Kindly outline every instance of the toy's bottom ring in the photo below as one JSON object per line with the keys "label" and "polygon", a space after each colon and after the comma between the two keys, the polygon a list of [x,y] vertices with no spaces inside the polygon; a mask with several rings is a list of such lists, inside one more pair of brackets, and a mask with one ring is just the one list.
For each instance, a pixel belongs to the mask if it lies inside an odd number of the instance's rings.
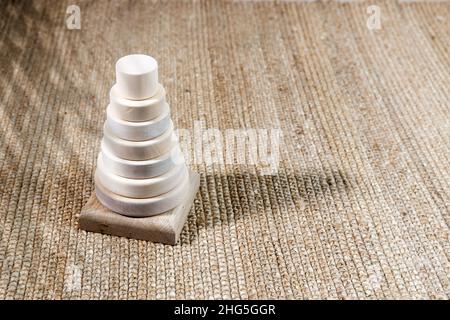
{"label": "toy's bottom ring", "polygon": [[181,204],[186,196],[189,183],[189,174],[183,177],[183,179],[178,186],[166,193],[150,198],[141,199],[124,197],[111,192],[101,184],[96,174],[95,177],[95,192],[99,201],[106,207],[113,211],[122,215],[134,217],[147,217],[152,216],[166,212],[176,207]]}

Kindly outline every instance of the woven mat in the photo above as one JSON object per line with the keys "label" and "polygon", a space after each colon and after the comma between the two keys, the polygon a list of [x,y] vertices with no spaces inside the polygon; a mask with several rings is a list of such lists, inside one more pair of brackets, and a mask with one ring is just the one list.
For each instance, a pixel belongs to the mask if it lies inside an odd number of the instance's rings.
{"label": "woven mat", "polygon": [[[291,1],[236,1],[225,2],[77,1],[81,11],[81,30],[69,30],[65,25],[66,1],[1,2],[0,109],[0,298],[16,299],[183,298],[449,298],[450,147],[449,68],[449,3],[419,3],[379,2],[381,30],[368,28],[368,3],[295,3]],[[79,231],[76,217],[93,191],[93,177],[110,88],[114,82],[114,63],[120,56],[137,52],[152,54],[160,63],[160,79],[167,91],[175,127],[192,129],[196,120],[209,129],[281,129],[283,133],[278,171],[264,176],[255,164],[225,165],[193,163],[189,166],[201,174],[201,187],[177,247]]]}

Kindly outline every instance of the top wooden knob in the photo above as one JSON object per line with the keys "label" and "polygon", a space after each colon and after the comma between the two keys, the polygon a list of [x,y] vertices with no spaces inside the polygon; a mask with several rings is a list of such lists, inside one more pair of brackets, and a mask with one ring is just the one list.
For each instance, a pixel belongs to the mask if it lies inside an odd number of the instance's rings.
{"label": "top wooden knob", "polygon": [[131,54],[133,55],[128,55],[121,58],[116,62],[116,79],[118,94],[124,98],[134,100],[141,100],[153,97],[158,92],[158,65],[156,60],[148,55],[138,54]]}

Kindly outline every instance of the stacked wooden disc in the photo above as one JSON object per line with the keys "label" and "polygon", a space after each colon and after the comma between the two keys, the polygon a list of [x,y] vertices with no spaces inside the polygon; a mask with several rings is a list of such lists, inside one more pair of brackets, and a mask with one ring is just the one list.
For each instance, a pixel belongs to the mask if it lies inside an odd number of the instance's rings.
{"label": "stacked wooden disc", "polygon": [[129,55],[118,60],[116,64],[116,83],[110,91],[110,103],[107,108],[107,117],[104,127],[104,133],[98,158],[95,176],[95,190],[98,200],[105,206],[113,211],[126,216],[146,217],[166,212],[180,205],[186,197],[189,181],[189,175],[170,116],[170,108],[165,99],[165,91],[158,81],[158,66],[156,60],[149,56],[143,55]]}

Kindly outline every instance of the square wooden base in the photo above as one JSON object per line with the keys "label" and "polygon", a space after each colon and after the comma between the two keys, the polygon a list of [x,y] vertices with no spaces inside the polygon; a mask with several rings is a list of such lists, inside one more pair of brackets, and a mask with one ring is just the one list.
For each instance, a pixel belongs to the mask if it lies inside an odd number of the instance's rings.
{"label": "square wooden base", "polygon": [[79,219],[79,227],[84,230],[89,231],[142,240],[146,240],[156,242],[173,245],[177,243],[183,227],[185,223],[192,204],[199,187],[199,174],[190,171],[190,187],[184,203],[168,212],[154,216],[142,218],[129,217],[118,214],[103,206],[98,200],[94,192],[82,210]]}

